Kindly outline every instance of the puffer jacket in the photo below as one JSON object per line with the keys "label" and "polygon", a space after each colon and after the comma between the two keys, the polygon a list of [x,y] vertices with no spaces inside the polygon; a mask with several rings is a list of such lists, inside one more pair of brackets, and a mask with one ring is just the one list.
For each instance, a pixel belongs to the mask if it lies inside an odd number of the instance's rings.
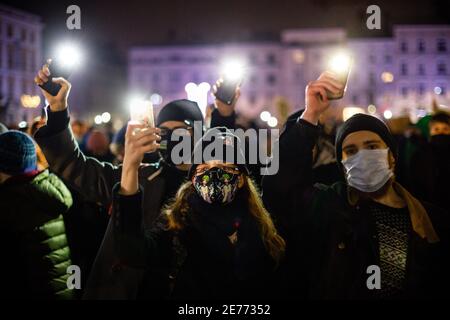
{"label": "puffer jacket", "polygon": [[66,283],[68,278],[67,267],[71,265],[70,252],[67,241],[63,215],[72,205],[72,196],[62,181],[54,174],[45,171],[30,175],[12,177],[0,186],[0,244],[2,255],[2,262],[0,266],[0,275],[2,279],[2,291],[6,298],[19,299],[73,299],[74,291],[68,289]]}

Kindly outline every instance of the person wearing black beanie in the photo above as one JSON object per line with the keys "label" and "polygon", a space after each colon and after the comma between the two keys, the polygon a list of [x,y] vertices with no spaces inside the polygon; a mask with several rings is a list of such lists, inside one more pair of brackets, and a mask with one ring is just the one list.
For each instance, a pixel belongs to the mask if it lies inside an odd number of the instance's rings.
{"label": "person wearing black beanie", "polygon": [[263,198],[266,206],[277,222],[288,245],[287,252],[291,293],[297,288],[303,288],[303,294],[311,298],[336,299],[376,299],[441,298],[448,297],[449,278],[446,274],[450,265],[449,216],[439,208],[418,200],[395,180],[394,171],[397,154],[397,146],[387,126],[378,118],[362,114],[355,115],[346,121],[338,130],[335,143],[337,163],[346,176],[346,182],[337,182],[331,185],[312,185],[312,152],[318,136],[318,122],[321,115],[331,106],[326,92],[336,93],[343,88],[332,73],[324,73],[315,81],[310,82],[306,89],[306,109],[298,120],[283,132],[279,140],[279,170],[276,175],[263,177]]}
{"label": "person wearing black beanie", "polygon": [[[156,120],[156,128],[141,130],[139,134],[129,136],[128,143],[125,137],[125,149],[130,146],[136,149],[132,159],[124,159],[124,163],[135,160],[143,153],[146,158],[157,159],[155,161],[139,164],[139,183],[142,187],[144,216],[143,221],[144,226],[152,226],[160,214],[165,203],[174,196],[181,185],[186,179],[190,164],[186,163],[172,164],[171,152],[176,142],[170,137],[180,135],[193,137],[197,131],[198,140],[202,136],[204,124],[202,112],[196,102],[182,99],[169,102],[159,110]],[[86,157],[80,149],[69,127],[70,116],[69,115],[68,100],[71,84],[63,78],[56,80],[62,87],[57,96],[53,96],[42,90],[43,95],[50,104],[46,109],[47,123],[35,133],[35,139],[41,148],[50,165],[50,169],[67,181],[83,195],[87,201],[96,203],[108,209],[113,201],[112,189],[121,179],[123,166],[99,161],[92,157]],[[144,276],[144,271],[122,266],[114,250],[114,242],[113,227],[110,221],[95,263],[84,291],[84,298],[89,299],[135,299],[138,281]],[[50,70],[44,65],[35,78],[35,83],[39,86],[50,79]],[[233,118],[233,112],[224,116],[216,112],[212,114],[214,126],[231,122],[229,118]],[[138,146],[135,144],[137,137],[141,139]],[[111,270],[121,270],[121,272],[111,272]]]}
{"label": "person wearing black beanie", "polygon": [[[278,293],[276,289],[276,272],[284,256],[285,242],[279,235],[268,212],[263,207],[261,198],[246,168],[240,139],[225,128],[213,128],[206,132],[202,139],[197,143],[192,156],[193,164],[189,172],[189,179],[180,188],[173,200],[165,207],[158,223],[150,228],[142,228],[142,193],[138,184],[138,163],[124,163],[124,172],[120,184],[115,189],[112,218],[117,237],[116,245],[120,254],[119,259],[129,265],[135,265],[148,270],[148,281],[142,281],[138,299],[143,297],[177,299],[204,299],[275,298]],[[124,158],[132,150],[128,149]],[[168,262],[166,257],[172,257]]]}

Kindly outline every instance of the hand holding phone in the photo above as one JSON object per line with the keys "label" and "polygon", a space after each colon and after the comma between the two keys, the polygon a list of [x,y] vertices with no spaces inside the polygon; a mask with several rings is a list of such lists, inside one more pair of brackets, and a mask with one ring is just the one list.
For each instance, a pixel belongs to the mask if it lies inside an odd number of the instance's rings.
{"label": "hand holding phone", "polygon": [[216,99],[224,103],[229,106],[233,104],[235,101],[237,97],[237,92],[241,83],[241,79],[221,79],[217,85],[216,84],[216,88],[215,95]]}
{"label": "hand holding phone", "polygon": [[221,78],[216,86],[215,95],[216,99],[224,103],[229,106],[233,104],[237,98],[238,89],[241,85],[243,80],[244,74],[244,65],[241,61],[237,60],[230,60],[223,63]]}
{"label": "hand holding phone", "polygon": [[51,95],[56,97],[61,88],[61,85],[53,81],[54,78],[62,78],[66,79],[70,76],[71,70],[62,68],[59,62],[50,59],[49,58],[44,66],[49,72],[47,81],[38,85],[43,89]]}
{"label": "hand holding phone", "polygon": [[[68,98],[71,89],[71,85],[66,79],[62,78],[55,78],[51,77],[51,74],[47,64],[46,63],[38,73],[34,79],[35,83],[42,88],[42,92],[49,105],[52,111],[61,111],[67,108]],[[51,83],[58,86],[58,90],[55,96],[43,88],[46,84],[46,82],[48,87],[50,82]]]}

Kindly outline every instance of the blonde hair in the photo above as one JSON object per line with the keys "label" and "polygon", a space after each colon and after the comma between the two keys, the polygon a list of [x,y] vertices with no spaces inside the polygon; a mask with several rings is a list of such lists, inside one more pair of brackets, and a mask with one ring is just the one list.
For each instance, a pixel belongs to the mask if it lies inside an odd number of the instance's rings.
{"label": "blonde hair", "polygon": [[[284,239],[278,234],[274,224],[268,212],[265,208],[259,195],[257,188],[253,182],[249,177],[244,176],[244,180],[243,191],[247,194],[249,214],[257,224],[264,245],[269,254],[275,261],[278,265],[284,255],[286,245]],[[163,208],[163,213],[167,218],[167,226],[168,230],[179,231],[183,229],[187,226],[187,217],[190,211],[188,200],[189,196],[195,192],[192,182],[188,181],[181,186],[173,200]]]}

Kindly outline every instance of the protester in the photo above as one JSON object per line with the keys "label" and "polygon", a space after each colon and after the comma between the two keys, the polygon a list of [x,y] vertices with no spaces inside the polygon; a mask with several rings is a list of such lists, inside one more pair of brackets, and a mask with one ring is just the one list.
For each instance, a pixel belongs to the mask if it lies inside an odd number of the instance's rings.
{"label": "protester", "polygon": [[67,268],[71,265],[70,252],[67,241],[63,216],[72,205],[72,198],[69,191],[61,180],[57,176],[46,171],[41,172],[37,170],[36,150],[32,139],[22,132],[13,130],[0,134],[0,239],[2,258],[0,269],[2,276],[2,291],[7,293],[9,299],[74,299],[74,291],[67,288],[67,281],[68,277]]}
{"label": "protester", "polygon": [[419,198],[428,201],[445,209],[450,216],[450,205],[448,187],[450,179],[450,115],[443,112],[439,112],[432,116],[429,123],[429,142],[424,146],[418,150],[411,160],[409,176],[411,180],[411,186],[413,194]]}
{"label": "protester", "polygon": [[94,158],[101,162],[112,162],[115,156],[110,152],[109,147],[109,140],[106,134],[99,130],[92,130],[88,135],[87,139],[86,148],[86,153],[85,151],[86,156]]}
{"label": "protester", "polygon": [[[290,270],[291,288],[287,290],[291,296],[333,299],[358,299],[379,298],[383,299],[448,297],[450,248],[449,243],[450,226],[448,216],[436,207],[419,201],[395,181],[394,171],[397,149],[393,138],[385,124],[373,116],[358,114],[347,120],[337,133],[335,146],[337,160],[346,177],[346,182],[339,182],[330,186],[312,184],[312,151],[318,135],[317,123],[321,114],[331,106],[326,93],[337,94],[342,88],[342,84],[336,80],[333,74],[323,73],[317,81],[310,82],[306,90],[306,108],[302,116],[294,121],[279,139],[280,166],[277,174],[263,179],[263,192],[265,203],[275,220],[287,242],[286,262]],[[373,273],[371,266],[379,267],[381,272],[375,280],[369,278]],[[370,283],[380,288],[371,290]]]}
{"label": "protester", "polygon": [[[202,140],[197,143],[193,154],[202,155],[207,146],[217,143],[222,152],[221,156],[217,150],[212,157],[202,157],[202,163],[191,167],[189,173],[189,181],[183,184],[178,191],[174,200],[166,208],[158,223],[142,232],[141,226],[142,216],[142,192],[139,188],[138,170],[144,154],[139,148],[140,134],[133,135],[133,130],[140,127],[129,125],[126,137],[127,143],[121,184],[116,186],[113,210],[114,226],[117,252],[123,263],[146,269],[146,281],[140,287],[138,298],[204,299],[227,298],[262,298],[275,297],[277,293],[274,289],[275,271],[284,254],[284,241],[278,234],[253,183],[249,178],[247,166],[238,160],[244,158],[240,140],[225,128],[214,128],[207,132]],[[233,162],[224,162],[227,153],[235,156]]]}
{"label": "protester", "polygon": [[[43,127],[36,133],[35,138],[46,156],[51,169],[67,181],[88,200],[100,203],[104,206],[109,207],[112,200],[112,188],[120,179],[122,172],[122,166],[115,166],[108,162],[100,162],[93,158],[85,156],[79,149],[69,128],[69,112],[67,107],[71,84],[64,79],[53,79],[62,86],[57,96],[52,96],[45,91],[41,91],[49,103],[47,110],[47,125]],[[138,284],[141,280],[143,274],[141,270],[123,267],[113,251],[113,236],[111,232],[112,225],[110,221],[97,258],[91,274],[93,281],[87,284],[85,298],[90,299],[100,298],[107,299],[126,299],[135,297]],[[186,177],[190,165],[186,164],[174,165],[171,161],[170,153],[175,144],[171,143],[166,145],[165,149],[160,151],[160,159],[155,163],[141,165],[139,171],[140,184],[143,188],[144,225],[150,228],[159,215],[164,204],[174,196]],[[195,121],[203,123],[203,116],[197,104],[188,100],[176,100],[169,103],[161,109],[156,120],[156,126],[162,129],[147,129],[141,141],[146,153],[156,152],[158,148],[154,143],[159,138],[158,134],[163,130],[165,142],[176,129],[184,130],[193,137]],[[35,79],[35,84],[41,84],[49,80],[50,74],[47,67],[42,67]],[[220,123],[221,113],[213,113],[213,123]],[[120,279],[127,279],[127,286],[118,286],[117,283],[125,283]]]}

